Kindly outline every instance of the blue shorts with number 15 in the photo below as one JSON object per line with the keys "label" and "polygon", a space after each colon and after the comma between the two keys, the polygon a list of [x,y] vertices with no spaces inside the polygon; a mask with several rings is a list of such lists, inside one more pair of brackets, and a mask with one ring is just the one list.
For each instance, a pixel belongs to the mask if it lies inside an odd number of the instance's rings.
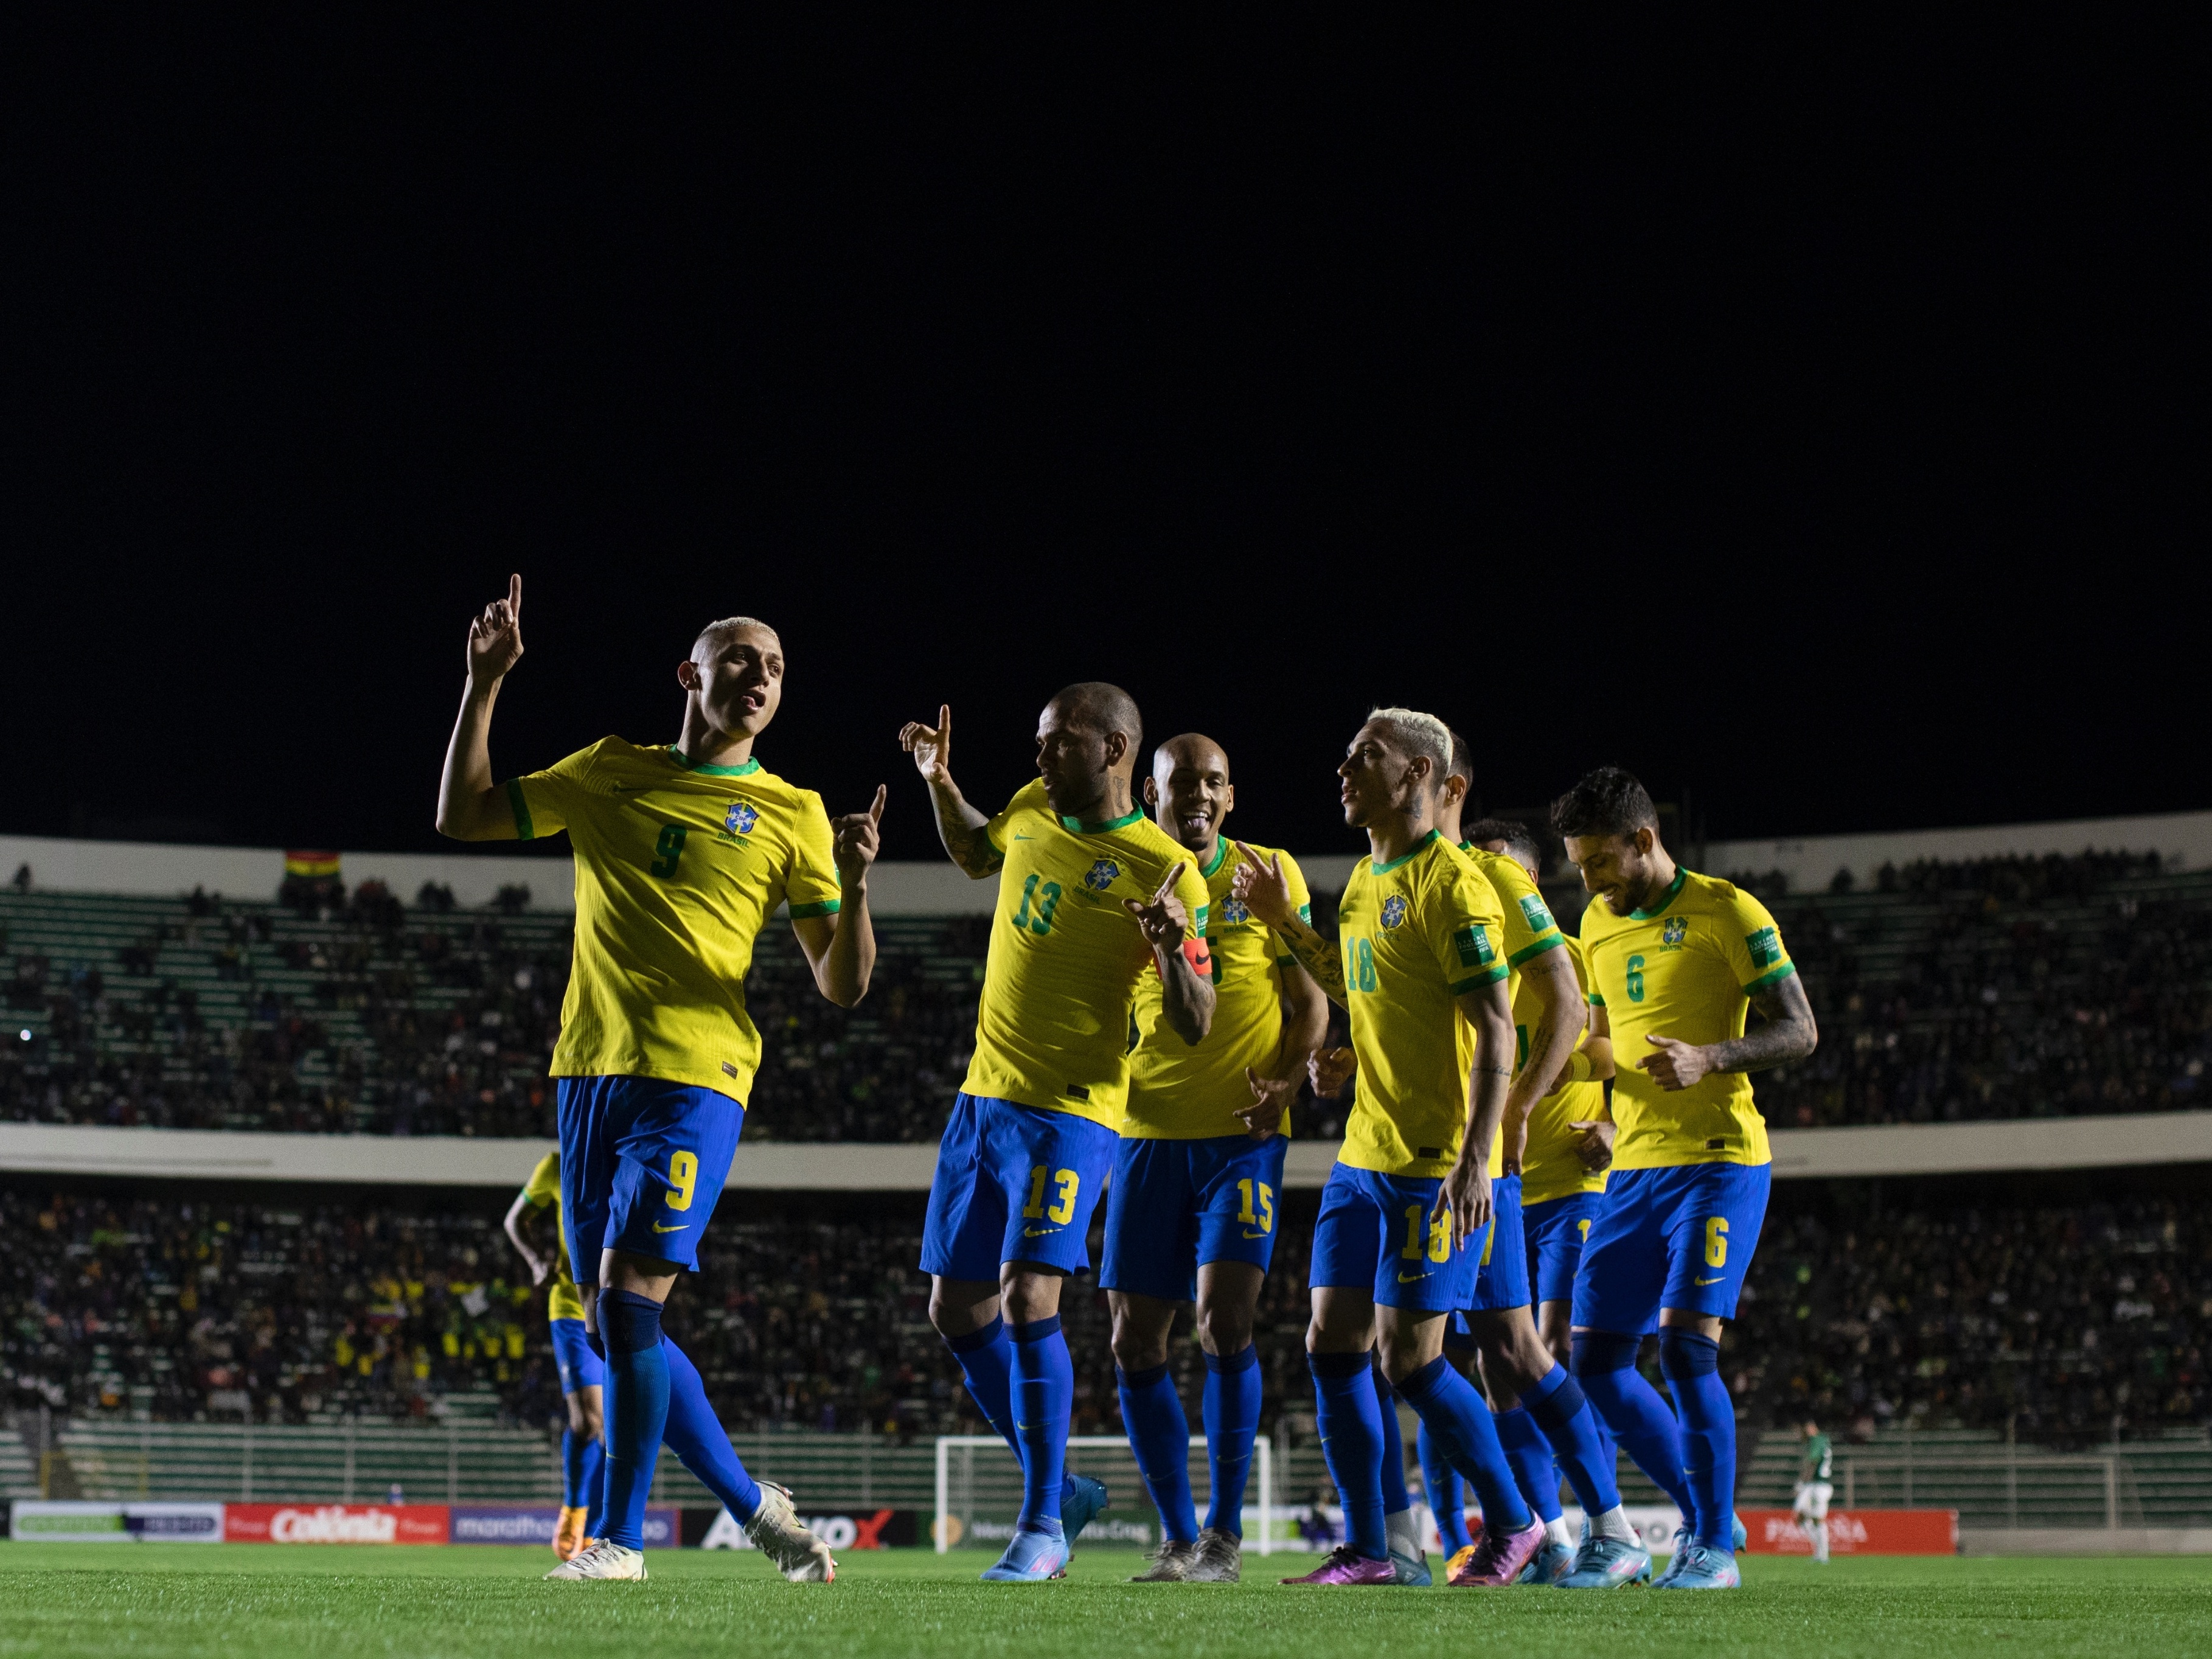
{"label": "blue shorts with number 15", "polygon": [[1067,1112],[1042,1109],[963,1092],[957,1096],[940,1143],[927,1205],[921,1263],[922,1271],[939,1277],[997,1283],[1004,1262],[1030,1262],[1073,1273],[1089,1270],[1089,1223],[1112,1164],[1119,1137],[1113,1129]]}
{"label": "blue shorts with number 15", "polygon": [[1273,1249],[1276,1206],[1288,1143],[1280,1134],[1261,1140],[1240,1134],[1192,1139],[1130,1138],[1119,1140],[1109,1200],[1101,1287],[1171,1301],[1195,1300],[1197,1267],[1224,1260],[1249,1263],[1266,1272]]}

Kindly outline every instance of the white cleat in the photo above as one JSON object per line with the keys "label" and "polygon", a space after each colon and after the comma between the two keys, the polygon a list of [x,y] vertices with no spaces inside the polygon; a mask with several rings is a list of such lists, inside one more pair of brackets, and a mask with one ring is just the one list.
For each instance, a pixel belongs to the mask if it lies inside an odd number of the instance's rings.
{"label": "white cleat", "polygon": [[762,1500],[754,1517],[744,1526],[747,1538],[773,1562],[786,1579],[794,1583],[833,1583],[836,1568],[829,1547],[798,1521],[789,1489],[769,1481],[759,1481]]}
{"label": "white cleat", "polygon": [[603,1539],[544,1575],[548,1581],[597,1580],[645,1580],[648,1576],[641,1552]]}

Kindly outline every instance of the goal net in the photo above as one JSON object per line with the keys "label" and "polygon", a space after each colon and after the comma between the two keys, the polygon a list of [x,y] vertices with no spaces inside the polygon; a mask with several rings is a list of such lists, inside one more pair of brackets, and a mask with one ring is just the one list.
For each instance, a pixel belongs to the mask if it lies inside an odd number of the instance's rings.
{"label": "goal net", "polygon": [[[934,1545],[940,1554],[959,1547],[1000,1550],[1011,1540],[1023,1497],[1020,1468],[1004,1441],[996,1436],[939,1436],[936,1440]],[[1125,1437],[1074,1436],[1067,1443],[1067,1471],[1099,1479],[1108,1487],[1109,1504],[1085,1528],[1081,1541],[1150,1548],[1158,1536],[1158,1519]],[[1281,1519],[1273,1482],[1273,1449],[1266,1437],[1257,1437],[1243,1514],[1243,1533],[1249,1547],[1263,1555],[1274,1553]],[[1201,1516],[1210,1502],[1210,1480],[1205,1439],[1193,1436],[1188,1453],[1192,1492]]]}

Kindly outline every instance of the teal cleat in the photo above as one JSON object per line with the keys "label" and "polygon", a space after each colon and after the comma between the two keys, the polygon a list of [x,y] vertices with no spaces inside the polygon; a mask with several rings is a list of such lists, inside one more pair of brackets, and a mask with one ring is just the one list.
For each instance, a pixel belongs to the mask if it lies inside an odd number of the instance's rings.
{"label": "teal cleat", "polygon": [[1060,1505],[1064,1540],[1070,1549],[1081,1531],[1109,1504],[1109,1490],[1102,1481],[1086,1475],[1071,1474],[1064,1477]]}
{"label": "teal cleat", "polygon": [[1033,1530],[1018,1530],[998,1562],[980,1575],[982,1582],[1035,1583],[1065,1577],[1069,1553],[1066,1538]]}
{"label": "teal cleat", "polygon": [[1424,1555],[1417,1557],[1393,1549],[1388,1558],[1394,1571],[1395,1585],[1405,1587],[1425,1588],[1432,1586],[1432,1577]]}
{"label": "teal cleat", "polygon": [[1545,1586],[1554,1585],[1571,1571],[1579,1552],[1547,1540],[1516,1581],[1519,1584]]}
{"label": "teal cleat", "polygon": [[1676,1529],[1673,1538],[1673,1549],[1668,1567],[1659,1573],[1654,1583],[1654,1589],[1666,1586],[1685,1562],[1687,1552],[1692,1546],[1694,1536],[1693,1528],[1686,1522]]}
{"label": "teal cleat", "polygon": [[1731,1510],[1732,1530],[1731,1552],[1738,1553],[1744,1552],[1747,1547],[1748,1536],[1747,1528],[1740,1515]]}
{"label": "teal cleat", "polygon": [[1732,1553],[1690,1542],[1677,1556],[1674,1567],[1657,1588],[1674,1589],[1713,1589],[1738,1588],[1742,1582]]}
{"label": "teal cleat", "polygon": [[1590,1535],[1586,1522],[1583,1539],[1565,1574],[1552,1581],[1556,1587],[1572,1589],[1621,1588],[1650,1583],[1653,1573],[1650,1553],[1636,1543]]}

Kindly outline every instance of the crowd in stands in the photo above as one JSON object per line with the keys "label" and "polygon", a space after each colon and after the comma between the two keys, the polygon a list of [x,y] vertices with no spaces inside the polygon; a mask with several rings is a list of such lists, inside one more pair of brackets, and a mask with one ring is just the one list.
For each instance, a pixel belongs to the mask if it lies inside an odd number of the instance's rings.
{"label": "crowd in stands", "polygon": [[[488,1197],[466,1211],[406,1201],[253,1202],[52,1194],[21,1183],[0,1189],[0,1228],[15,1245],[15,1270],[0,1291],[0,1398],[15,1406],[185,1419],[442,1418],[465,1396],[526,1425],[549,1422],[559,1408],[541,1291],[527,1286]],[[2204,1423],[2212,1413],[2212,1203],[2197,1198],[2119,1203],[1924,1200],[1881,1212],[1877,1189],[1862,1184],[1840,1195],[1779,1187],[1723,1365],[1747,1419],[1761,1427],[1813,1413],[1839,1428],[1903,1421],[2013,1429],[2020,1440],[2060,1445]],[[895,1201],[727,1206],[709,1235],[702,1267],[672,1298],[667,1328],[698,1364],[723,1419],[733,1430],[786,1425],[921,1435],[980,1430],[954,1364],[927,1320],[927,1281],[917,1270],[922,1205],[915,1194]],[[1257,1322],[1268,1422],[1310,1434],[1313,1404],[1304,1354],[1310,1195],[1291,1195]],[[1120,1431],[1103,1293],[1079,1279],[1062,1302],[1075,1366],[1077,1432]],[[1188,1398],[1197,1400],[1201,1364],[1194,1341],[1175,1346]]]}
{"label": "crowd in stands", "polygon": [[[490,1135],[549,1134],[554,1107],[547,1074],[568,965],[566,918],[529,912],[527,890],[510,889],[488,910],[456,910],[450,893],[427,887],[408,905],[373,881],[352,891],[321,878],[291,881],[282,905],[240,904],[195,895],[118,946],[10,945],[3,930],[25,894],[0,893],[0,947],[9,1009],[25,1019],[0,1045],[0,1119],[130,1125]],[[1869,890],[1789,895],[1778,877],[1745,878],[1774,907],[1820,1020],[1823,1042],[1809,1063],[1761,1075],[1757,1092],[1770,1121],[1780,1127],[2160,1109],[2201,1103],[2212,1046],[2212,879],[2158,877],[2156,858],[2100,854],[1911,866],[1883,871]],[[745,1128],[751,1140],[934,1140],[969,1057],[987,921],[964,916],[886,928],[872,995],[849,1014],[820,998],[794,942],[775,928],[763,936],[747,994],[765,1047]],[[1299,1121],[1306,1133],[1334,1133],[1344,1107],[1307,1100]]]}

